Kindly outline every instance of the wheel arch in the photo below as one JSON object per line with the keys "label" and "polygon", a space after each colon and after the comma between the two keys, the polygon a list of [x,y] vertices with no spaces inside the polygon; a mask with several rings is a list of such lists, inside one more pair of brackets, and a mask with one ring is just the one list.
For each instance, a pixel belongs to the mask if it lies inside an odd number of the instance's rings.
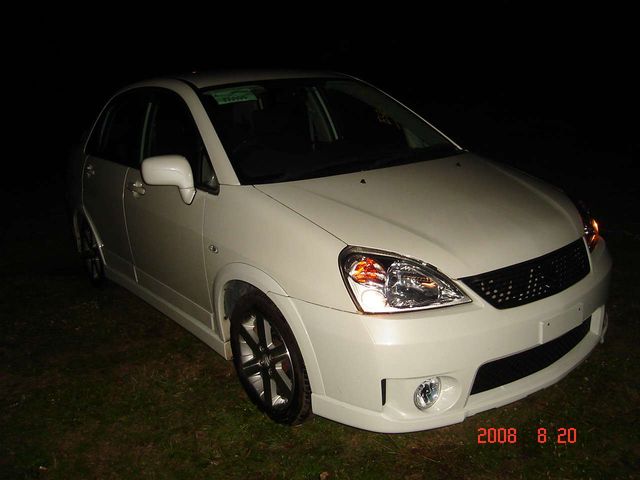
{"label": "wheel arch", "polygon": [[257,291],[263,294],[272,301],[284,317],[292,331],[304,360],[311,388],[314,393],[323,394],[324,390],[322,379],[316,356],[306,328],[300,314],[282,286],[272,277],[262,270],[245,263],[233,263],[224,267],[220,273],[215,278],[212,289],[212,300],[216,322],[215,326],[221,338],[225,341],[229,341],[230,335],[230,318],[237,301],[246,293],[250,291]]}

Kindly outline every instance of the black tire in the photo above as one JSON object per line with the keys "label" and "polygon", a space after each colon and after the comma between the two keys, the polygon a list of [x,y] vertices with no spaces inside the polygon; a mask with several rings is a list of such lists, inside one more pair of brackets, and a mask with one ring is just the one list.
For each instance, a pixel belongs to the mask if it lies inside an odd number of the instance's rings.
{"label": "black tire", "polygon": [[252,402],[275,422],[290,425],[301,423],[311,414],[311,391],[304,362],[295,338],[285,319],[277,308],[267,297],[260,293],[250,293],[240,299],[231,317],[231,343],[234,364],[239,380]]}
{"label": "black tire", "polygon": [[103,284],[105,276],[104,265],[97,240],[89,223],[85,216],[80,216],[78,222],[78,231],[80,238],[80,255],[84,265],[85,270],[90,281],[95,286],[99,286]]}

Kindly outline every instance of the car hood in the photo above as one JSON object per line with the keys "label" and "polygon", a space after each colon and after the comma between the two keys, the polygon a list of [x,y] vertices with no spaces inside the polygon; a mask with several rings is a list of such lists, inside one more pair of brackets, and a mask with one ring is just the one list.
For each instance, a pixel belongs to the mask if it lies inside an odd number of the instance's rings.
{"label": "car hood", "polygon": [[416,258],[433,265],[454,279],[493,270],[534,258],[555,250],[579,238],[582,228],[580,217],[572,203],[562,192],[535,178],[467,153],[455,156],[412,164],[309,180],[255,186],[261,191],[350,245],[384,250]]}

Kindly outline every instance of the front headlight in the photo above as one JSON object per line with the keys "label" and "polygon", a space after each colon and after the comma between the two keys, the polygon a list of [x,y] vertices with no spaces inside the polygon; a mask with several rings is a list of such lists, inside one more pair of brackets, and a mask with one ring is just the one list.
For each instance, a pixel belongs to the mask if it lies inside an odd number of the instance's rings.
{"label": "front headlight", "polygon": [[472,301],[454,283],[434,267],[416,260],[390,253],[351,247],[347,247],[340,255],[340,268],[346,285],[357,307],[365,313],[388,313],[441,307],[466,303]]}
{"label": "front headlight", "polygon": [[574,202],[577,208],[582,220],[584,228],[584,236],[590,251],[593,251],[599,240],[600,236],[598,223],[595,218],[592,217],[588,208],[583,201],[579,200]]}

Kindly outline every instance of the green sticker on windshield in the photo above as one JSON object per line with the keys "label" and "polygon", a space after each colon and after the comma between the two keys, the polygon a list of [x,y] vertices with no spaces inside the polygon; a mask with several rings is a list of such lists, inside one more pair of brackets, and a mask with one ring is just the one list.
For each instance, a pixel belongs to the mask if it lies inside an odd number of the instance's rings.
{"label": "green sticker on windshield", "polygon": [[228,88],[230,89],[218,90],[214,91],[210,93],[214,98],[219,105],[223,105],[233,103],[245,102],[250,101],[256,101],[257,99],[254,93],[248,88]]}

